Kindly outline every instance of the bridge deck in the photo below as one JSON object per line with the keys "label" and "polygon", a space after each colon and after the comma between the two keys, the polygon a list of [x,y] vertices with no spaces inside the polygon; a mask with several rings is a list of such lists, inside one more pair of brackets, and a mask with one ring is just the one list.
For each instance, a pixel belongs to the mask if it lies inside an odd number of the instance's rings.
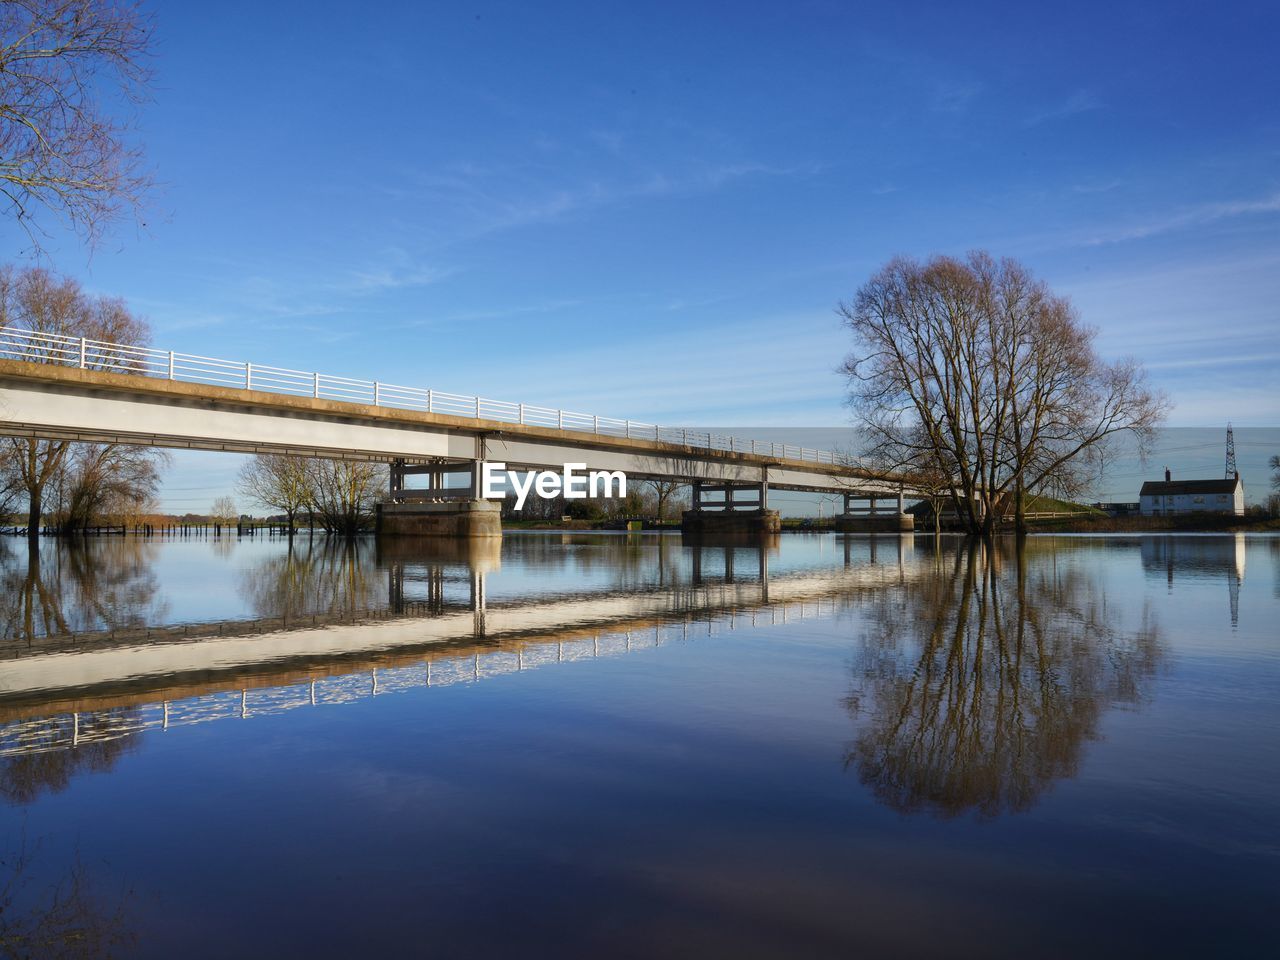
{"label": "bridge deck", "polygon": [[634,477],[755,483],[766,477],[771,488],[856,493],[896,491],[902,478],[880,477],[857,465],[807,459],[799,455],[821,453],[772,443],[727,438],[730,450],[703,445],[711,435],[685,432],[686,443],[673,439],[673,428],[651,427],[653,436],[635,436],[637,425],[626,422],[627,436],[475,416],[407,409],[324,397],[293,395],[50,363],[0,359],[0,431],[13,435],[254,453],[275,453],[385,461],[401,458],[414,462],[479,459],[506,462],[509,466],[556,470],[569,462],[583,462],[588,469],[621,470]]}

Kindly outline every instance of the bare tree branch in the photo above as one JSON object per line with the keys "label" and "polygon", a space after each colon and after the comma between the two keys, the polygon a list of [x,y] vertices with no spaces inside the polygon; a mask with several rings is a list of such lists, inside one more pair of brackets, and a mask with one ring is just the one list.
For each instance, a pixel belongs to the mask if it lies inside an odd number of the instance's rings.
{"label": "bare tree branch", "polygon": [[106,0],[0,0],[0,194],[37,252],[49,233],[40,223],[41,212],[64,224],[93,246],[109,226],[128,213],[137,214],[154,181],[131,137],[131,120],[109,114],[103,104],[114,101],[128,107],[142,103],[151,74],[148,64],[152,40],[152,19],[135,3]]}

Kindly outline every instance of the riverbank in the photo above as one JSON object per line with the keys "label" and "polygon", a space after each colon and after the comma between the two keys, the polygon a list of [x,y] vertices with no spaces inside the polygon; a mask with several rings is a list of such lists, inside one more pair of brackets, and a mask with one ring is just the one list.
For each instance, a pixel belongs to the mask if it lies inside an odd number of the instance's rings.
{"label": "riverbank", "polygon": [[1033,532],[1069,533],[1092,532],[1100,533],[1121,532],[1241,532],[1280,531],[1280,519],[1255,516],[1227,516],[1208,514],[1193,514],[1182,516],[1150,517],[1135,516],[1125,517],[1069,517],[1039,521],[1030,525]]}

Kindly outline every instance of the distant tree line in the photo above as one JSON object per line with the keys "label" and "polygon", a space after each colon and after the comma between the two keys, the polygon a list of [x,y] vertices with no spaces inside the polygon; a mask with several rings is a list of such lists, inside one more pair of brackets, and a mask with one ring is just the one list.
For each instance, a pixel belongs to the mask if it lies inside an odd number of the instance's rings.
{"label": "distant tree line", "polygon": [[662,520],[678,519],[681,510],[688,502],[687,493],[688,485],[672,480],[634,482],[628,485],[628,496],[611,498],[597,497],[567,499],[562,495],[551,498],[532,496],[526,499],[522,509],[516,511],[514,497],[508,497],[501,502],[502,520],[560,522],[563,517],[595,523],[601,523],[624,518]]}
{"label": "distant tree line", "polygon": [[[348,537],[373,526],[376,504],[388,489],[388,473],[386,465],[275,454],[254,455],[241,469],[236,487],[241,496],[279,515],[291,534],[303,520],[328,532]],[[515,497],[504,498],[501,505],[503,519],[560,522],[563,517],[600,523],[621,517],[634,518],[672,519],[685,502],[682,485],[675,481],[646,481],[633,485],[625,498],[594,497],[579,499],[529,497],[520,511],[515,510]],[[229,519],[217,522],[234,523],[239,514],[230,498],[219,498],[210,512],[214,518],[225,514]]]}

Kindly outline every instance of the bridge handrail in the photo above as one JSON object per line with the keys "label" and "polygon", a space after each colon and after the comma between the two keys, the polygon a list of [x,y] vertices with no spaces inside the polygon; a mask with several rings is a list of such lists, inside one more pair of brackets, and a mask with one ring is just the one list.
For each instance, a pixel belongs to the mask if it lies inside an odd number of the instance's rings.
{"label": "bridge handrail", "polygon": [[857,466],[860,460],[837,452],[669,426],[468,395],[197,355],[5,326],[0,328],[0,357],[110,372],[121,372],[161,379],[216,385],[288,395],[294,395],[553,428],[592,435],[654,440],[705,449],[754,454],[834,465]]}

